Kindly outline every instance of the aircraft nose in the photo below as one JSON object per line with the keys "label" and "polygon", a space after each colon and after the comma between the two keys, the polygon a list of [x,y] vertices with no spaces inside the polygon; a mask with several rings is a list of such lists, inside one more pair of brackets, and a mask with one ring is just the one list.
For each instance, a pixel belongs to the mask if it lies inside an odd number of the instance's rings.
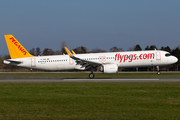
{"label": "aircraft nose", "polygon": [[178,60],[178,58],[174,56],[173,58],[173,62],[176,63]]}

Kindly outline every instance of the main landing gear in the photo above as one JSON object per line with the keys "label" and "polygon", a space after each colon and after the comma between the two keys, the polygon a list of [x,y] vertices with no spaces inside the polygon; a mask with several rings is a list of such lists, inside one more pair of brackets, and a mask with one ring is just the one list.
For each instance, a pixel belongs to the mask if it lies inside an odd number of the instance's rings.
{"label": "main landing gear", "polygon": [[93,79],[94,78],[94,74],[92,73],[90,73],[89,76],[90,79]]}
{"label": "main landing gear", "polygon": [[93,79],[95,75],[94,76],[93,71],[96,69],[92,67],[91,69],[91,73],[89,74],[89,78],[92,79]]}
{"label": "main landing gear", "polygon": [[160,75],[161,73],[160,74],[159,66],[157,66],[157,74]]}

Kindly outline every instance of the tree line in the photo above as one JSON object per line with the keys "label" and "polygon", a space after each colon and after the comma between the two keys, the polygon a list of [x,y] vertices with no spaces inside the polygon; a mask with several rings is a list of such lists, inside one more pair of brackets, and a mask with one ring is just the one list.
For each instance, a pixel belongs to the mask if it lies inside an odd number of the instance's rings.
{"label": "tree line", "polygon": [[[67,46],[65,41],[62,41],[60,45],[60,50],[57,50],[55,51],[49,48],[45,48],[42,52],[41,49],[39,47],[30,49],[29,52],[31,54],[35,56],[41,56],[54,55],[58,55],[67,54],[64,48],[64,46]],[[179,71],[180,69],[179,67],[180,63],[180,46],[179,46],[174,49],[172,49],[168,46],[164,47],[162,46],[159,50],[161,50],[167,51],[168,52],[177,57],[179,60],[176,64],[165,66],[160,67],[161,70],[166,71]],[[80,46],[73,49],[73,50],[76,54],[89,53],[97,53],[108,52],[108,51],[97,48],[91,49],[93,50],[88,50],[87,48],[83,46]],[[8,55],[0,55],[0,67],[1,71],[5,69],[11,69],[9,70],[18,69],[22,69],[22,68],[6,65],[3,64],[3,60],[5,59],[9,59],[11,57]],[[157,69],[153,67],[144,67],[142,68],[124,68],[118,69],[121,71],[153,71]],[[130,47],[126,50],[129,51],[141,51],[143,50],[139,44],[138,44],[133,47]],[[123,48],[115,46],[111,48],[110,47],[109,52],[119,52],[124,51]],[[158,49],[155,45],[145,46],[144,50],[153,50]]]}

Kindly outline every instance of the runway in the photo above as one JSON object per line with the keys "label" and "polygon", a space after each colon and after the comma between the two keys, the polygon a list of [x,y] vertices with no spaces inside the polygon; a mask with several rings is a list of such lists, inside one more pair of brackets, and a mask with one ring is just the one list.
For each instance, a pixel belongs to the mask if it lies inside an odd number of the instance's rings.
{"label": "runway", "polygon": [[180,82],[180,78],[152,78],[154,79],[146,78],[148,79],[144,78],[140,78],[142,79],[134,78],[136,79],[0,79],[0,82],[3,83],[44,83],[53,82],[51,83],[55,82],[59,83],[60,82],[78,82],[76,83],[80,82],[78,83],[85,82]]}

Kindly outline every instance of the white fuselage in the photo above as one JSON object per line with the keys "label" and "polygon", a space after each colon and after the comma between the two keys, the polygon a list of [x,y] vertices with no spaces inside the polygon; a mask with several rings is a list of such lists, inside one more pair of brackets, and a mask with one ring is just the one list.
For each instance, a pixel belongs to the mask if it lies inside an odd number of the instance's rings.
{"label": "white fuselage", "polygon": [[[177,62],[178,60],[177,58],[171,55],[167,52],[158,50],[152,50],[148,51],[138,51],[118,52],[98,53],[78,54],[73,55],[84,60],[103,64],[117,64],[118,66],[123,68],[128,67],[140,67],[155,66],[159,66],[172,64]],[[83,68],[82,66],[77,64],[74,60],[67,55],[55,55],[51,56],[41,56],[24,58],[16,59],[9,59],[11,60],[20,62],[22,63],[10,62],[8,60],[4,60],[4,63],[7,64],[25,68],[43,70],[53,71],[70,70],[76,69],[79,70],[84,70],[84,66]]]}

